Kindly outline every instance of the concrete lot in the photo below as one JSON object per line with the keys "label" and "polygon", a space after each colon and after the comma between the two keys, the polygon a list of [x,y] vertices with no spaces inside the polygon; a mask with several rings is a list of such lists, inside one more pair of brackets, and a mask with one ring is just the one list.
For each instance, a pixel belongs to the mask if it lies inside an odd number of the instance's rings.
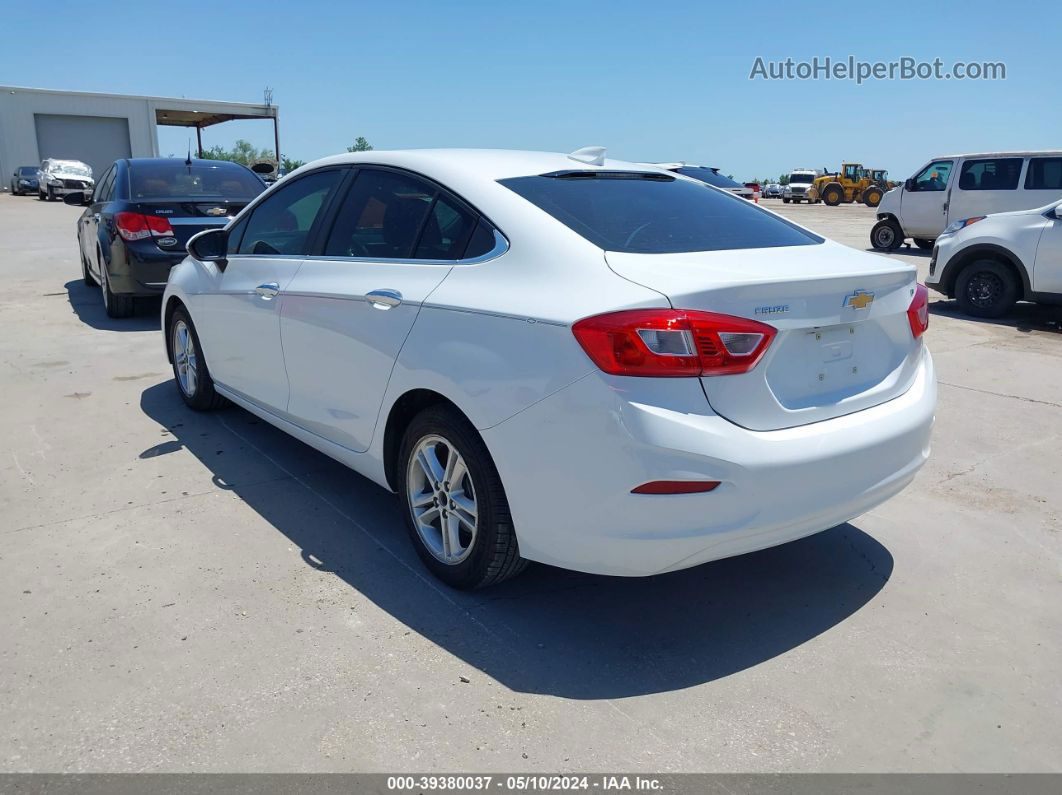
{"label": "concrete lot", "polygon": [[[1005,323],[965,319],[948,301],[934,303],[928,340],[939,368],[940,400],[933,458],[910,489],[872,513],[799,543],[642,581],[588,576],[537,566],[501,588],[469,594],[451,592],[427,578],[407,541],[394,497],[239,409],[195,415],[177,397],[158,328],[157,301],[126,322],[106,319],[99,293],[82,285],[73,231],[79,209],[2,194],[0,208],[0,765],[2,771],[1062,771],[1062,536],[1062,311],[1023,306]],[[855,248],[865,249],[874,212],[862,207],[787,206],[767,205]],[[895,255],[926,267],[921,251]]]}

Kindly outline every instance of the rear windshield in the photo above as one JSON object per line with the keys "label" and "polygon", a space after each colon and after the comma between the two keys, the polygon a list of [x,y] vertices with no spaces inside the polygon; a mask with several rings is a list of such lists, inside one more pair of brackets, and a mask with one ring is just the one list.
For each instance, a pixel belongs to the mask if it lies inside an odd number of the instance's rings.
{"label": "rear windshield", "polygon": [[503,179],[499,182],[537,206],[594,244],[605,250],[632,253],[667,253],[743,249],[818,244],[823,240],[737,196],[691,181],[663,175],[631,172],[577,171],[554,174]]}
{"label": "rear windshield", "polygon": [[720,174],[716,171],[712,169],[703,167],[683,167],[676,170],[679,173],[691,177],[707,184],[726,189],[746,187],[741,184]]}
{"label": "rear windshield", "polygon": [[265,183],[245,167],[226,162],[186,164],[184,160],[175,158],[171,161],[158,161],[150,163],[130,163],[129,176],[130,199],[164,199],[168,198],[217,200],[224,199],[247,201],[255,197],[265,189]]}

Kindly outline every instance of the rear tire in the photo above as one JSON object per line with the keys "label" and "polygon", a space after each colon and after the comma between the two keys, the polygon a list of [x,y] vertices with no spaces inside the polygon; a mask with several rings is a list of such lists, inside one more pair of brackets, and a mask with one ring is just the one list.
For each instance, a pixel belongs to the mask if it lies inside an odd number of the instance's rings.
{"label": "rear tire", "polygon": [[986,259],[976,261],[964,267],[957,277],[955,289],[955,295],[960,308],[965,314],[981,318],[998,318],[1010,310],[1019,298],[1020,286],[1012,270],[999,261]]}
{"label": "rear tire", "polygon": [[198,411],[216,410],[228,404],[228,400],[216,392],[206,362],[196,330],[184,306],[174,310],[170,317],[166,330],[175,381],[179,393],[184,402],[191,408]]}
{"label": "rear tire", "polygon": [[930,250],[933,248],[934,242],[933,240],[921,238],[913,238],[913,241],[919,249],[924,250]]}
{"label": "rear tire", "polygon": [[873,248],[882,251],[894,251],[902,245],[904,238],[902,230],[896,222],[890,219],[885,219],[877,223],[872,229],[870,235],[870,240]]}
{"label": "rear tire", "polygon": [[106,265],[100,263],[101,282],[100,286],[106,312],[109,317],[118,319],[133,316],[135,309],[135,300],[133,296],[113,293],[111,289]]}
{"label": "rear tire", "polygon": [[528,563],[521,557],[507,499],[495,465],[481,437],[468,420],[453,408],[439,405],[426,408],[411,421],[402,439],[398,459],[398,490],[403,502],[407,527],[416,552],[426,567],[439,579],[454,588],[473,589],[496,584],[521,572]]}

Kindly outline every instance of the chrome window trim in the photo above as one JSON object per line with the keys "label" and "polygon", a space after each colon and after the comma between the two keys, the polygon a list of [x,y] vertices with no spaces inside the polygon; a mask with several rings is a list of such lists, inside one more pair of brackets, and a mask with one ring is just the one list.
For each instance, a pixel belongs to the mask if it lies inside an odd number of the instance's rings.
{"label": "chrome window trim", "polygon": [[510,247],[508,239],[496,228],[492,227],[495,238],[495,245],[489,252],[477,257],[453,260],[398,258],[382,258],[327,255],[257,254],[229,254],[226,259],[300,259],[304,261],[323,261],[380,264],[419,265],[438,265],[451,267],[461,265],[478,265],[495,259],[506,253]]}

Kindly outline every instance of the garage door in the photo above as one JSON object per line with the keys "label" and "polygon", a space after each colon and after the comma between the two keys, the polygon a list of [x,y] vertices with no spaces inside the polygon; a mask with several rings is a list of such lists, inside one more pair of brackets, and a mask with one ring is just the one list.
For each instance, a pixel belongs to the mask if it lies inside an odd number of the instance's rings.
{"label": "garage door", "polygon": [[40,159],[55,158],[81,160],[91,166],[94,175],[98,177],[117,159],[131,157],[131,152],[128,120],[124,118],[66,115],[35,114],[36,132]]}

